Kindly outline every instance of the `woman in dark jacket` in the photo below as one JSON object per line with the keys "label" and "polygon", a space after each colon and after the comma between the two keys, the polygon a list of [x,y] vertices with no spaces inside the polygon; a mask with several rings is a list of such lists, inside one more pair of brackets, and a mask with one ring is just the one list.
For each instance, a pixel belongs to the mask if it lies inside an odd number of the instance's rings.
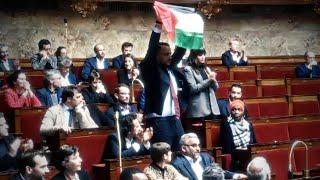
{"label": "woman in dark jacket", "polygon": [[137,67],[136,66],[135,62],[132,55],[129,54],[124,56],[124,69],[119,69],[117,73],[118,79],[118,81],[119,85],[121,83],[127,84],[129,86],[131,86],[133,80],[135,79],[139,79],[140,77],[139,75],[140,73]]}

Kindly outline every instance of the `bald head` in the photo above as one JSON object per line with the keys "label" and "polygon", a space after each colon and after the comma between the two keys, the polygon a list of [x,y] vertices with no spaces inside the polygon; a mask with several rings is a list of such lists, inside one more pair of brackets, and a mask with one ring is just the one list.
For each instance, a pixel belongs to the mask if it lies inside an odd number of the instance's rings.
{"label": "bald head", "polygon": [[257,157],[253,159],[252,160],[248,165],[247,168],[248,179],[251,180],[267,180],[271,179],[271,173],[269,165],[264,157]]}

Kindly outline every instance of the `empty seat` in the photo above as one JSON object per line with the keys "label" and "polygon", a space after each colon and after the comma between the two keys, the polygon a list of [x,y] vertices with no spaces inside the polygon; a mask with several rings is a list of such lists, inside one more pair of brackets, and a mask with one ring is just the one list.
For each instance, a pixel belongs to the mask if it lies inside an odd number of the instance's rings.
{"label": "empty seat", "polygon": [[286,123],[254,123],[253,126],[257,142],[260,143],[271,143],[284,141],[288,141],[290,140],[288,128],[288,124]]}
{"label": "empty seat", "polygon": [[229,69],[230,75],[230,80],[255,80],[257,79],[257,75],[255,66],[242,66],[240,67],[234,67]]}
{"label": "empty seat", "polygon": [[285,81],[284,79],[260,79],[262,80],[257,80],[258,88],[258,95],[263,97],[270,96],[283,96],[287,95],[287,93]]}
{"label": "empty seat", "polygon": [[114,93],[114,90],[117,86],[118,85],[117,70],[113,69],[107,69],[109,70],[104,71],[106,70],[100,72],[101,74],[102,80],[104,84],[106,84],[109,91],[109,93]]}
{"label": "empty seat", "polygon": [[320,79],[287,79],[287,86],[289,94],[290,95],[316,95],[320,93]]}
{"label": "empty seat", "polygon": [[293,115],[304,114],[316,114],[320,113],[319,102],[318,97],[316,96],[290,96],[289,98],[290,108],[292,109],[292,113]]}
{"label": "empty seat", "polygon": [[257,70],[259,75],[261,79],[271,79],[288,78],[293,78],[295,77],[295,73],[294,70],[296,66],[297,65],[257,65]]}

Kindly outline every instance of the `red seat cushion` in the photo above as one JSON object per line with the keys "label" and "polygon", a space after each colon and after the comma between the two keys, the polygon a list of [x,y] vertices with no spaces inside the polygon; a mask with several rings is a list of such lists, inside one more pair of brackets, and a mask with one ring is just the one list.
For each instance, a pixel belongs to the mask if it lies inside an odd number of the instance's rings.
{"label": "red seat cushion", "polygon": [[234,80],[255,80],[257,79],[257,75],[256,72],[234,72]]}
{"label": "red seat cushion", "polygon": [[316,114],[320,113],[320,110],[318,101],[306,101],[304,102],[293,102],[293,113],[294,115],[301,114]]}
{"label": "red seat cushion", "polygon": [[248,113],[251,118],[259,118],[260,116],[260,111],[259,104],[245,104],[247,105]]}
{"label": "red seat cushion", "polygon": [[291,91],[292,95],[317,95],[320,91],[320,84],[300,84],[302,85],[294,84],[296,85],[291,85]]}
{"label": "red seat cushion", "polygon": [[[288,179],[288,170],[289,150],[287,149],[273,149],[275,150],[271,150],[261,151],[257,152],[257,156],[261,156],[265,157],[269,164],[271,169],[271,173],[274,174],[275,174],[275,179],[278,180],[284,180]],[[295,165],[293,160],[292,164],[293,166],[293,170],[295,170]]]}
{"label": "red seat cushion", "polygon": [[101,162],[105,148],[105,143],[106,145],[108,135],[107,134],[105,135],[96,135],[86,136],[72,137],[68,137],[66,140],[66,144],[75,145],[79,148],[80,155],[83,161],[83,168],[89,172],[92,178],[92,164],[96,164]]}
{"label": "red seat cushion", "polygon": [[262,86],[262,96],[283,96],[287,94],[286,87],[283,85],[278,85],[276,86]]}
{"label": "red seat cushion", "polygon": [[288,108],[288,104],[285,102],[276,102],[272,103],[265,103],[259,104],[260,108],[260,116],[263,117],[281,116],[285,116],[289,114]]}
{"label": "red seat cushion", "polygon": [[[320,155],[319,157],[320,151],[320,147],[310,147],[309,145],[308,156],[309,156],[308,159],[309,162],[308,163],[309,169],[314,169],[319,168],[320,160]],[[299,148],[294,151],[294,157],[296,168],[297,171],[301,171],[305,169],[305,152],[304,148]]]}
{"label": "red seat cushion", "polygon": [[294,140],[295,139],[305,139],[316,138],[320,138],[320,121],[313,121],[309,122],[293,122],[288,124],[290,139]]}
{"label": "red seat cushion", "polygon": [[243,85],[242,87],[243,91],[243,97],[246,98],[252,98],[257,97],[257,86],[252,85],[250,86]]}
{"label": "red seat cushion", "polygon": [[274,124],[276,123],[270,124],[264,123],[262,124],[253,124],[253,126],[257,142],[260,143],[272,143],[275,141],[279,141],[277,142],[284,141],[288,141],[290,140],[289,136],[288,125],[287,123],[280,123]]}

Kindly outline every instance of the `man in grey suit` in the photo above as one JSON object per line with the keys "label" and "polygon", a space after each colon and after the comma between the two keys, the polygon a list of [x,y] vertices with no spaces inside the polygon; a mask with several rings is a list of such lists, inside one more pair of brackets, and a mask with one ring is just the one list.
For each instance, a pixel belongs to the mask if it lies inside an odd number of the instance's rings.
{"label": "man in grey suit", "polygon": [[216,77],[216,73],[210,70],[210,68],[205,65],[205,52],[204,48],[199,50],[191,50],[189,57],[189,66],[184,67],[184,74],[186,78],[189,88],[189,98],[188,105],[186,113],[187,118],[190,118],[194,120],[198,119],[202,120],[207,119],[213,119],[217,117],[220,113],[215,94],[215,92],[219,86]]}

